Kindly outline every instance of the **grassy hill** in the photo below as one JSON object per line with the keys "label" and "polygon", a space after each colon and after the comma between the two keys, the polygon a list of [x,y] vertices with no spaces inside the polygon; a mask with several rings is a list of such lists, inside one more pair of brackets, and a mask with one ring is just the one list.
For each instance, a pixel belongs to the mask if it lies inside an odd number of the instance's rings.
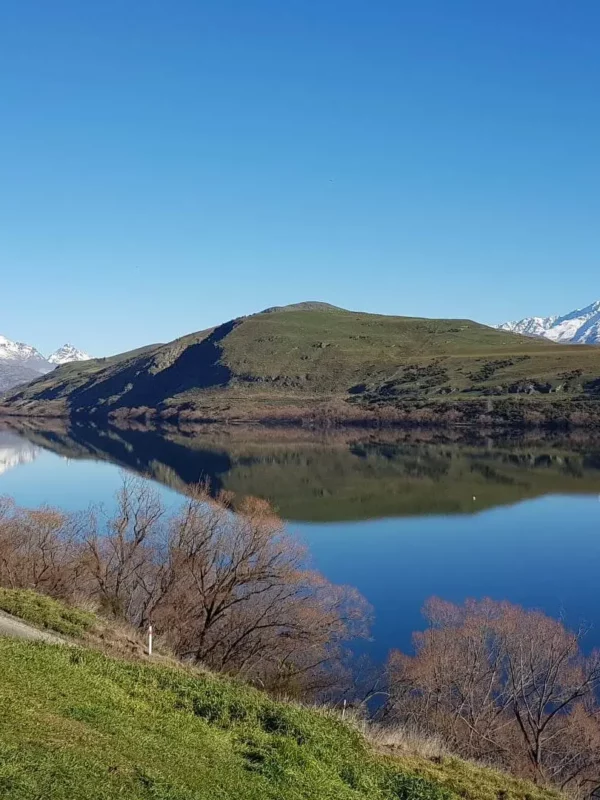
{"label": "grassy hill", "polygon": [[7,606],[46,628],[78,623],[80,633],[79,646],[71,647],[0,639],[0,796],[5,800],[115,800],[122,797],[131,800],[459,800],[556,800],[559,795],[491,770],[448,757],[427,758],[416,754],[395,757],[375,749],[357,728],[342,721],[336,713],[277,701],[256,690],[223,677],[173,666],[150,665],[146,657],[125,660],[108,656],[87,646],[85,637],[91,626],[89,613],[74,612],[42,597],[33,601],[31,592],[15,602],[15,592],[0,591],[0,609]]}
{"label": "grassy hill", "polygon": [[380,415],[382,409],[405,409],[423,403],[445,408],[486,399],[487,406],[475,405],[477,411],[506,398],[531,404],[532,399],[594,402],[600,395],[600,348],[562,345],[503,332],[466,320],[435,320],[386,316],[347,311],[315,302],[277,309],[233,320],[212,329],[192,334],[165,345],[157,345],[120,356],[64,366],[4,398],[3,413],[67,415],[154,415],[206,419],[294,419],[316,414],[358,420]]}

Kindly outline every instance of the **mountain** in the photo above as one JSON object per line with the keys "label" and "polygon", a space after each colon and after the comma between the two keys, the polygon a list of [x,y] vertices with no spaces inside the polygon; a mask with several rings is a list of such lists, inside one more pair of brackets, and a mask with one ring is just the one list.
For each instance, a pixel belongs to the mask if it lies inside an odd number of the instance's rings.
{"label": "mountain", "polygon": [[15,365],[19,365],[40,373],[47,372],[53,367],[48,365],[47,359],[37,350],[33,347],[24,343],[14,342],[1,335],[0,336],[0,362],[9,362]]}
{"label": "mountain", "polygon": [[[331,423],[338,421],[361,422],[372,418],[426,420],[444,411],[471,421],[471,414],[486,414],[502,400],[511,400],[505,415],[511,422],[523,414],[522,399],[550,395],[552,400],[593,401],[600,398],[600,348],[573,347],[495,329],[467,320],[426,319],[377,315],[312,305],[285,307],[231,320],[219,326],[182,337],[174,341],[115,356],[62,365],[27,386],[6,395],[0,408],[3,414],[62,416],[147,417],[207,420]],[[581,411],[574,404],[568,412]]]}
{"label": "mountain", "polygon": [[9,361],[0,360],[0,395],[5,392],[35,380],[40,377],[41,372]]}
{"label": "mountain", "polygon": [[560,343],[600,344],[600,300],[582,309],[577,309],[563,316],[537,317],[525,318],[519,321],[503,323],[495,327],[501,330],[527,335],[543,337]]}
{"label": "mountain", "polygon": [[72,345],[66,344],[46,359],[37,349],[30,345],[12,341],[0,334],[0,393],[4,392],[22,384],[26,384],[51,371],[58,365],[71,362],[89,360],[90,356],[77,349]]}
{"label": "mountain", "polygon": [[48,363],[55,365],[61,365],[67,363],[91,360],[91,356],[84,352],[67,343],[53,353],[48,358]]}
{"label": "mountain", "polygon": [[41,375],[53,369],[53,365],[48,362],[40,352],[30,345],[12,341],[0,334],[0,393],[19,385],[28,383]]}

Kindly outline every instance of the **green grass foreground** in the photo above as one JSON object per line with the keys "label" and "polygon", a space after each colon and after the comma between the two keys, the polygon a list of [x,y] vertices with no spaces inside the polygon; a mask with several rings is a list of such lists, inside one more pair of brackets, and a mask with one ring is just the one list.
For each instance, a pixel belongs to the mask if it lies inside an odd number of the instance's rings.
{"label": "green grass foreground", "polygon": [[0,796],[5,800],[31,800],[42,797],[63,800],[127,798],[131,800],[289,800],[300,798],[343,800],[409,798],[416,800],[442,800],[453,795],[434,782],[408,774],[370,753],[361,735],[332,716],[274,701],[257,691],[214,676],[191,677],[172,669],[116,661],[88,650],[4,640],[0,640]]}
{"label": "green grass foreground", "polygon": [[[496,800],[550,800],[558,795],[492,770],[449,757],[429,759],[422,756],[378,753],[360,731],[333,712],[277,701],[249,686],[218,675],[131,660],[113,659],[94,649],[36,643],[0,638],[0,799],[5,800],[265,800]],[[85,636],[99,618],[29,592],[0,590],[0,604],[41,627],[66,633]]]}

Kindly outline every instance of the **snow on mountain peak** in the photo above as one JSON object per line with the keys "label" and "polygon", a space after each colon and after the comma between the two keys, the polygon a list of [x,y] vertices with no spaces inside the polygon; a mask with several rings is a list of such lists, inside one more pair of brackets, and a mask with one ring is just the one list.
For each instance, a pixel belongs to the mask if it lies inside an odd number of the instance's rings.
{"label": "snow on mountain peak", "polygon": [[66,363],[90,360],[92,357],[76,348],[72,345],[67,343],[53,353],[48,358],[48,363],[55,365],[61,365]]}
{"label": "snow on mountain peak", "polygon": [[5,361],[27,367],[40,372],[46,372],[50,369],[44,356],[32,346],[23,343],[11,341],[4,336],[0,335],[0,361]]}
{"label": "snow on mountain peak", "polygon": [[47,359],[35,348],[29,345],[13,341],[0,334],[0,393],[19,385],[28,383],[42,375],[51,371],[58,366],[69,362],[89,360],[90,356],[69,344],[64,345]]}
{"label": "snow on mountain peak", "polygon": [[577,309],[564,315],[545,317],[530,317],[517,321],[503,323],[495,327],[499,329],[532,336],[540,336],[556,342],[571,343],[600,344],[600,299],[581,309]]}

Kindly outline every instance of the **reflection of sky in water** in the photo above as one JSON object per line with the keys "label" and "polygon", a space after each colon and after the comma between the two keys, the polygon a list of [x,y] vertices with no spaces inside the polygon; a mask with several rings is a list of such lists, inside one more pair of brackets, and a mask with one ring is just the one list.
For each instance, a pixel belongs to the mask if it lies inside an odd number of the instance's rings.
{"label": "reflection of sky in water", "polygon": [[[19,505],[30,506],[46,503],[67,510],[83,510],[91,504],[110,504],[122,483],[124,471],[106,462],[63,458],[40,448],[37,458],[30,463],[16,466],[0,476],[0,495],[11,495]],[[178,497],[176,493],[159,484],[155,484],[162,496],[172,502]]]}
{"label": "reflection of sky in water", "polygon": [[[597,497],[561,497],[553,496],[490,510],[474,515],[436,516],[324,524],[294,524],[292,528],[309,544],[315,566],[333,581],[356,586],[375,608],[373,655],[381,659],[392,646],[409,647],[410,633],[422,626],[419,610],[426,598],[434,594],[449,600],[488,596],[541,608],[554,616],[564,611],[573,626],[583,619],[595,625],[587,641],[600,647],[600,504]],[[93,502],[109,505],[122,480],[122,471],[108,463],[65,459],[41,449],[34,461],[12,467],[0,475],[0,494],[11,495],[19,504],[29,506],[47,503],[69,510],[83,509]],[[157,484],[160,492],[169,503],[177,503],[177,494]]]}
{"label": "reflection of sky in water", "polygon": [[576,625],[582,620],[595,625],[586,642],[600,647],[600,504],[597,497],[561,497],[553,496],[496,509],[469,516],[446,516],[380,520],[355,524],[295,525],[310,547],[315,563],[331,580],[356,586],[376,609],[373,652],[381,657],[390,646],[409,647],[410,633],[422,626],[419,610],[426,598],[434,594],[458,603],[468,597],[507,599],[528,607],[539,607],[553,616],[565,612],[569,624]]}

